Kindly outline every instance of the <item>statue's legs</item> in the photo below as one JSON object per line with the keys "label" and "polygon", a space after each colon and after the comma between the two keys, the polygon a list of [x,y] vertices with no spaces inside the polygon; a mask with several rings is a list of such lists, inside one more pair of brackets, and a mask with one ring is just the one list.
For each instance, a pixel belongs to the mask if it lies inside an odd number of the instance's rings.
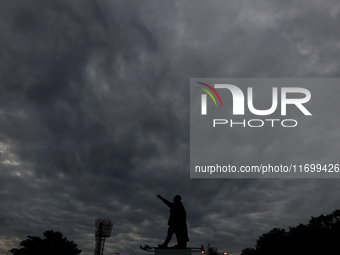
{"label": "statue's legs", "polygon": [[175,234],[177,239],[178,245],[176,245],[176,247],[181,248],[186,248],[187,244],[187,242],[185,238],[183,237],[183,233],[179,231],[176,231]]}
{"label": "statue's legs", "polygon": [[174,227],[170,225],[168,229],[167,236],[163,244],[161,245],[159,245],[159,247],[164,248],[166,248],[171,240],[172,239],[172,235],[176,232],[175,231]]}
{"label": "statue's legs", "polygon": [[178,244],[174,246],[180,248],[186,248],[188,240],[187,232],[186,229],[184,229],[185,231],[177,227],[170,225],[168,229],[167,236],[163,244],[158,246],[160,247],[158,248],[166,248],[171,240],[174,233],[176,236],[177,242]]}
{"label": "statue's legs", "polygon": [[187,228],[186,224],[183,224],[176,227],[175,233],[177,240],[178,244],[177,247],[180,248],[185,248],[187,247],[187,243],[189,240],[187,229]]}

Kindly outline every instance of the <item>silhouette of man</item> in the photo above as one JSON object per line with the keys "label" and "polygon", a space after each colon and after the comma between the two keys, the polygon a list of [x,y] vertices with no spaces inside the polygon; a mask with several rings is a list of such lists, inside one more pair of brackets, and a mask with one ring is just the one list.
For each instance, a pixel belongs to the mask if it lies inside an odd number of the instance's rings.
{"label": "silhouette of man", "polygon": [[186,248],[186,245],[189,240],[187,229],[186,218],[186,212],[184,207],[182,203],[181,202],[181,197],[180,195],[176,195],[173,199],[173,203],[170,202],[159,195],[156,196],[161,199],[169,208],[170,206],[170,216],[168,222],[169,227],[168,229],[167,236],[163,244],[157,246],[160,248],[166,248],[169,243],[171,239],[173,234],[175,234],[177,239],[178,244],[174,246],[180,248]]}

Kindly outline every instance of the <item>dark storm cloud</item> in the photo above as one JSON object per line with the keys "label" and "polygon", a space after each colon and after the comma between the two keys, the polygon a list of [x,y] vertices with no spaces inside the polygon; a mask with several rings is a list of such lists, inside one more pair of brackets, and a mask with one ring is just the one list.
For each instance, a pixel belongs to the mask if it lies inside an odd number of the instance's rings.
{"label": "dark storm cloud", "polygon": [[[101,216],[111,218],[114,223],[112,237],[106,241],[106,252],[139,253],[138,245],[161,243],[165,237],[168,209],[155,197],[159,193],[170,200],[177,193],[181,194],[188,213],[190,245],[195,246],[205,243],[236,253],[247,246],[253,245],[258,236],[274,227],[286,227],[309,221],[309,216],[332,212],[339,203],[336,180],[189,180],[189,95],[188,86],[190,77],[336,77],[339,72],[338,58],[339,40],[337,29],[339,22],[339,5],[335,2],[314,1],[302,2],[289,1],[278,3],[266,1],[203,2],[109,1],[30,1],[1,3],[0,27],[1,31],[0,121],[1,183],[0,242],[3,252],[17,245],[28,235],[41,235],[47,229],[58,230],[77,243],[84,254],[92,254],[94,247],[94,219]],[[254,143],[262,144],[260,137]]]}

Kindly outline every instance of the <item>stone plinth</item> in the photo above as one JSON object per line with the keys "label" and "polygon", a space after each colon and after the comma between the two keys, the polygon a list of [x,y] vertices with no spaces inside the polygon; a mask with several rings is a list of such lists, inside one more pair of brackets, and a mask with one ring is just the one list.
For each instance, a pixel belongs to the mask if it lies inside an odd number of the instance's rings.
{"label": "stone plinth", "polygon": [[163,249],[161,248],[156,248],[155,251],[155,255],[191,255],[191,249],[189,248],[180,249],[172,248]]}

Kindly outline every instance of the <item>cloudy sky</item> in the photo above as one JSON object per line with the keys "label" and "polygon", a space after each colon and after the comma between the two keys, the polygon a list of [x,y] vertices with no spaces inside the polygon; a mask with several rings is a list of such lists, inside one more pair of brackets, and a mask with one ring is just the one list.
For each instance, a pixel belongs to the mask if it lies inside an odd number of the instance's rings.
{"label": "cloudy sky", "polygon": [[189,246],[197,247],[207,243],[231,254],[239,254],[243,248],[255,246],[257,237],[275,227],[286,228],[308,222],[311,216],[330,213],[340,207],[339,179],[190,179],[189,166],[189,82],[192,77],[272,77],[302,77],[327,78],[340,76],[339,58],[340,46],[340,5],[337,0],[275,1],[94,1],[1,1],[0,8],[0,253],[4,254],[28,236],[40,236],[47,230],[60,231],[69,239],[74,241],[85,255],[92,254],[94,250],[94,220],[98,217],[110,218],[114,224],[111,238],[106,241],[105,254],[123,253],[146,254],[138,248],[143,244],[155,245],[163,242],[167,228],[168,208],[156,197],[157,193],[169,199],[180,193],[187,211],[190,241]]}

